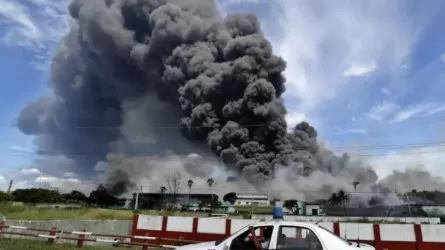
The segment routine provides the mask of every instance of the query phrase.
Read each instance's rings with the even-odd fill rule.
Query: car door
[[[327,250],[319,236],[312,230],[310,228],[297,226],[290,226],[284,225],[278,227],[278,231],[276,235],[275,234],[276,240],[275,242],[276,246],[272,249],[281,250]]]
[[[250,229],[246,229],[231,240],[229,250],[238,250],[253,249],[254,246],[252,240],[253,242],[253,237],[251,233],[250,234]],[[265,243],[261,240],[263,240],[263,231],[267,228],[271,228],[271,226],[273,231],[273,226],[269,225],[265,225],[263,226],[258,226],[254,227],[256,237],[260,242],[261,243]],[[270,246],[267,248],[265,249],[270,249]],[[273,233],[272,236],[273,238]]]

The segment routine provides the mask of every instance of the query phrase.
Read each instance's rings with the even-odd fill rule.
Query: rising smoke
[[[54,94],[29,103],[19,116],[18,125],[23,133],[35,136],[39,154],[63,154],[76,162],[78,175],[88,176],[99,163],[108,165],[107,174],[108,186],[117,194],[123,193],[143,179],[151,180],[164,179],[159,173],[169,173],[174,168],[190,175],[205,178],[219,170],[237,178],[236,185],[246,187],[251,186],[266,192],[271,185],[283,188],[283,192],[300,192],[299,190],[318,190],[317,194],[302,192],[305,199],[320,198],[320,194],[327,194],[341,188],[351,191],[353,180],[370,189],[378,190],[376,173],[362,162],[351,160],[347,154],[338,157],[318,143],[316,130],[306,122],[300,123],[288,134],[285,118],[286,111],[281,96],[285,90],[285,79],[282,73],[287,64],[273,53],[271,45],[262,32],[256,16],[239,14],[221,17],[213,0],[74,0],[69,7],[71,17],[75,20],[68,35],[63,40],[51,66],[51,87]]]

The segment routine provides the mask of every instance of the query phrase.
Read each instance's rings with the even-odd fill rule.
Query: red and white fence
[[[131,246],[140,246],[143,250],[147,250],[150,247],[154,247],[163,246],[159,244],[162,239],[147,235],[119,235],[99,233],[89,232],[85,230],[77,231],[66,231],[58,229],[55,226],[50,229],[33,228],[21,226],[8,225],[3,222],[0,222],[0,235],[9,235],[22,236],[34,238],[47,238],[49,244],[54,244],[58,240],[70,240],[76,242],[77,247],[83,247],[85,242],[93,242],[110,243],[114,246],[120,246],[124,245]],[[188,242],[180,242],[182,245]],[[164,245],[164,247],[169,247],[171,246]]]
[[[340,236],[352,241],[358,241],[373,245],[378,250],[445,250],[445,225],[417,224],[383,224],[361,223],[340,223],[322,222],[320,225]],[[245,226],[255,222],[255,220],[232,219],[218,218],[202,218],[135,215],[133,223],[132,236],[149,235],[153,237],[165,239],[164,244],[169,244],[174,240],[196,242],[221,240]]]

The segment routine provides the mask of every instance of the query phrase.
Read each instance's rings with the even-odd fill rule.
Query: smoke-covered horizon
[[[106,186],[116,194],[122,194],[145,182],[155,186],[173,172],[180,172],[184,178],[192,178],[205,181],[209,176],[235,180],[226,184],[227,189],[251,189],[269,193],[270,187],[279,187],[286,191],[273,195],[283,197],[283,193],[292,192],[306,200],[315,199],[340,189],[352,192],[354,181],[360,182],[360,189],[368,192],[383,190],[375,171],[363,161],[352,159],[347,153],[338,156],[320,144],[316,129],[306,122],[299,123],[289,134],[285,119],[286,111],[282,98],[286,80],[283,75],[286,65],[285,61],[273,53],[272,45],[265,37],[254,14],[237,14],[221,17],[213,0],[73,0],[69,7],[71,17],[75,20],[68,35],[64,38],[51,66],[51,96],[44,96],[28,104],[22,111],[18,120],[18,127],[25,134],[34,136],[40,154],[62,154],[76,163],[77,173],[83,176],[95,174],[99,164],[107,181]],[[431,175],[424,175],[425,188]],[[444,183],[436,180],[433,187],[439,187]],[[403,179],[395,176],[393,180],[403,183]]]

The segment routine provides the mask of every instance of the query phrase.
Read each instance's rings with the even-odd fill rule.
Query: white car
[[[222,241],[207,242],[182,246],[174,248],[178,250],[247,250],[251,249],[254,250],[265,249],[282,250],[286,249],[291,250],[347,250],[376,250],[373,246],[361,243],[350,242],[336,235],[330,231],[314,223],[310,223],[279,220],[271,220],[273,221],[261,222],[245,227]],[[269,241],[261,239],[257,236],[261,230],[271,232],[271,236]]]

